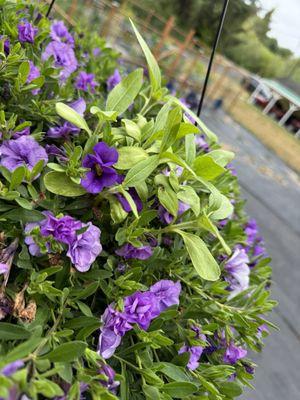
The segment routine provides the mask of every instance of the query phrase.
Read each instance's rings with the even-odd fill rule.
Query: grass
[[[296,172],[300,174],[300,140],[295,137],[285,129],[280,126],[273,120],[269,117],[265,115],[257,108],[241,100],[240,100],[228,111],[233,119],[255,135],[263,144],[273,151],[288,165]]]
[[[241,125],[252,133],[267,147],[275,153],[291,168],[296,172],[300,174],[300,139],[298,139],[269,116],[263,114],[260,108],[246,102],[250,95],[245,91],[241,91],[241,87],[238,83],[227,77],[226,77],[218,89],[218,94],[212,97],[223,97],[225,101],[225,108],[232,118]],[[240,94],[236,100],[235,98],[239,92]],[[234,105],[232,102],[234,99]]]

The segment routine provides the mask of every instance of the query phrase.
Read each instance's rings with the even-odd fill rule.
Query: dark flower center
[[[95,167],[96,173],[100,178],[102,176],[103,172],[103,171],[100,165],[98,164],[97,163]]]

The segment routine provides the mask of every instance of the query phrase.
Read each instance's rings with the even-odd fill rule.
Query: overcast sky
[[[261,0],[261,4],[265,11],[275,8],[276,9],[273,15],[273,20],[272,22],[270,35],[276,38],[281,46],[286,47],[292,50],[298,56],[300,56],[300,0]]]

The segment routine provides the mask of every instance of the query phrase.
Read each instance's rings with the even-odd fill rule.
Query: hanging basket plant
[[[0,78],[0,123],[1,127],[0,168],[0,399],[161,399],[233,399],[241,394],[243,385],[250,385],[255,365],[247,353],[249,349],[259,351],[271,325],[264,317],[275,304],[269,297],[271,269],[256,224],[245,215],[235,172],[231,164],[234,154],[221,148],[216,137],[188,107],[185,102],[171,95],[163,85],[160,70],[146,43],[132,23],[132,27],[147,62],[147,74],[141,69],[126,71],[117,64],[119,54],[106,46],[105,41],[91,32],[69,31],[63,21],[49,21],[44,17],[46,9],[23,2],[1,1]]]

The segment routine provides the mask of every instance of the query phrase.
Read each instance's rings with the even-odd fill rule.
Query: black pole
[[[220,37],[225,18],[229,0],[224,0],[223,8],[221,14],[217,31],[214,41],[212,50],[206,74],[202,91],[200,99],[198,106],[197,115],[199,117],[201,112],[205,95],[210,75],[213,62],[216,50]]]
[[[53,6],[55,2],[55,0],[52,0],[50,5],[46,14],[47,19],[48,17],[49,16]]]

